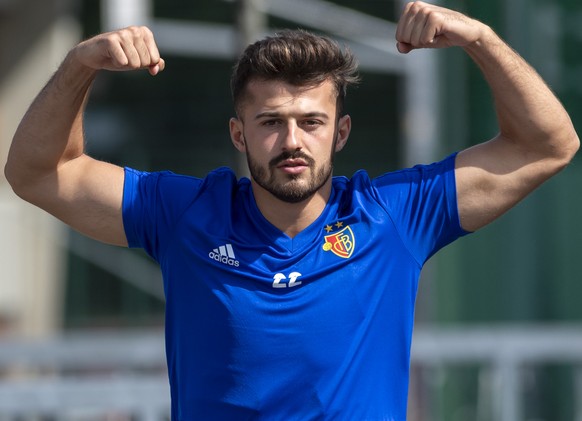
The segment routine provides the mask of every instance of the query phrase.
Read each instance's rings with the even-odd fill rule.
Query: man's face
[[[327,81],[318,86],[309,88],[293,86],[281,81],[252,81],[247,88],[247,96],[242,107],[240,119],[231,121],[231,135],[237,148],[246,153],[251,177],[260,193],[267,192],[285,202],[296,203],[306,200],[330,183],[333,166],[333,157],[336,151],[342,148],[349,132],[349,117],[345,116],[338,121],[336,114],[336,94],[333,84]]]

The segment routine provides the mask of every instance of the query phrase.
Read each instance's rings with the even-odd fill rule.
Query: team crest
[[[324,236],[324,241],[323,250],[332,252],[336,255],[343,258],[350,258],[355,248],[355,237],[350,227],[351,226],[342,227],[343,223],[338,221],[334,226],[342,229],[335,233]],[[331,232],[334,228],[330,225],[328,225],[324,228],[327,232]]]

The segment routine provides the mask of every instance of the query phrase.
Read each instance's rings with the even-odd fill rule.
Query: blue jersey
[[[350,178],[334,177],[330,200],[318,219],[292,239],[270,224],[257,208],[248,178],[238,180],[230,169],[218,169],[202,179],[165,172],[147,173],[126,169],[123,208],[124,224],[130,247],[143,247],[162,267],[166,300],[166,347],[172,402],[172,420],[406,420],[410,348],[417,283],[422,266],[434,252],[465,233],[458,222],[453,155],[441,162],[390,173],[371,180],[363,170]]]

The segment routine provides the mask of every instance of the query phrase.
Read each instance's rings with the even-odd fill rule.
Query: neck
[[[264,189],[252,180],[253,193],[258,207],[263,216],[272,224],[291,238],[295,236],[317,219],[321,214],[325,207],[329,199],[331,191],[331,177],[315,194],[301,202],[295,203],[290,203],[280,200]]]

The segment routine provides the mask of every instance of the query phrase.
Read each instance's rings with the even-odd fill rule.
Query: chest
[[[413,305],[419,269],[403,245],[397,232],[388,219],[382,220],[376,216],[360,212],[343,215],[334,214],[321,222],[303,237],[292,239],[282,236],[269,239],[260,229],[251,225],[242,229],[231,223],[222,225],[231,229],[211,230],[209,224],[194,218],[180,226],[180,235],[172,245],[162,265],[167,299],[174,309],[180,309],[190,317],[206,317],[212,313],[213,320],[222,325],[276,330],[281,326],[294,326],[299,329],[308,328],[314,332],[357,324],[371,312],[381,307],[385,311],[396,312]]]

